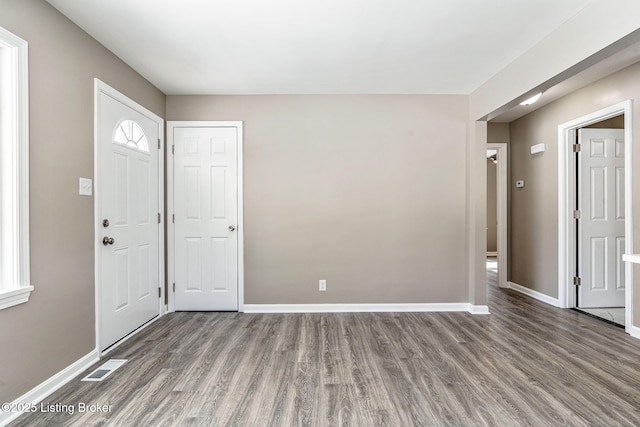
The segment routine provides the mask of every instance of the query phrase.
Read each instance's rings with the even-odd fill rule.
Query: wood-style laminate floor
[[[43,403],[74,405],[76,413],[37,413],[24,415],[11,425],[20,426],[298,426],[416,426],[521,426],[640,426],[640,341],[625,334],[623,330],[570,310],[556,309],[515,292],[490,286],[490,316],[460,313],[251,314],[227,313],[176,313],[167,315],[109,354],[109,358],[124,358],[130,361],[103,382],[86,383],[74,380],[46,399]],[[109,413],[78,413],[78,403],[112,405]]]

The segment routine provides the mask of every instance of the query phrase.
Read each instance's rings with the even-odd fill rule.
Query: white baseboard
[[[507,287],[523,294],[545,303],[559,308],[560,304],[558,299],[539,292],[512,282],[507,282]]]
[[[91,352],[37,386],[12,402],[13,405],[20,407],[21,404],[37,404],[64,385],[73,379],[99,360],[97,348]],[[5,426],[21,415],[25,411],[6,412],[0,411],[0,426]]]
[[[488,314],[488,306],[475,306],[468,303],[393,303],[387,304],[383,303],[375,304],[370,304],[244,304],[244,313],[328,313],[351,312],[469,312],[473,314]]]
[[[482,315],[486,315],[490,314],[488,306],[484,305],[475,305],[469,304],[469,310],[468,310],[471,314]]]
[[[633,337],[637,339],[640,339],[640,327],[637,327],[632,325],[626,328],[626,332],[630,334]]]

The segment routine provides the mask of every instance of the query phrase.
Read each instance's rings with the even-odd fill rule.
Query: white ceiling
[[[468,94],[587,5],[590,0],[223,0],[46,0],[167,94]]]

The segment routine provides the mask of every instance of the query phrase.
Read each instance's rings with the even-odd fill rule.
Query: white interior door
[[[625,303],[625,266],[622,259],[625,249],[625,214],[624,185],[625,179],[624,146],[624,129],[579,129],[580,154],[579,199],[581,213],[579,237],[579,254],[578,265],[581,281],[578,292],[578,306],[583,308],[598,307],[623,307]]]
[[[196,311],[238,311],[238,177],[237,161],[238,151],[238,129],[234,127],[177,127],[173,129],[174,213],[174,246],[175,310]]]
[[[99,308],[99,339],[102,351],[155,317],[159,315],[160,258],[159,189],[159,148],[159,124],[145,115],[102,91],[98,94],[99,184],[97,195],[99,199],[98,235]]]

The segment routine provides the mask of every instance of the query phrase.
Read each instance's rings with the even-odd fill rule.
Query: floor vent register
[[[102,381],[110,375],[117,369],[126,363],[128,361],[125,359],[110,359],[81,380],[82,381]]]

